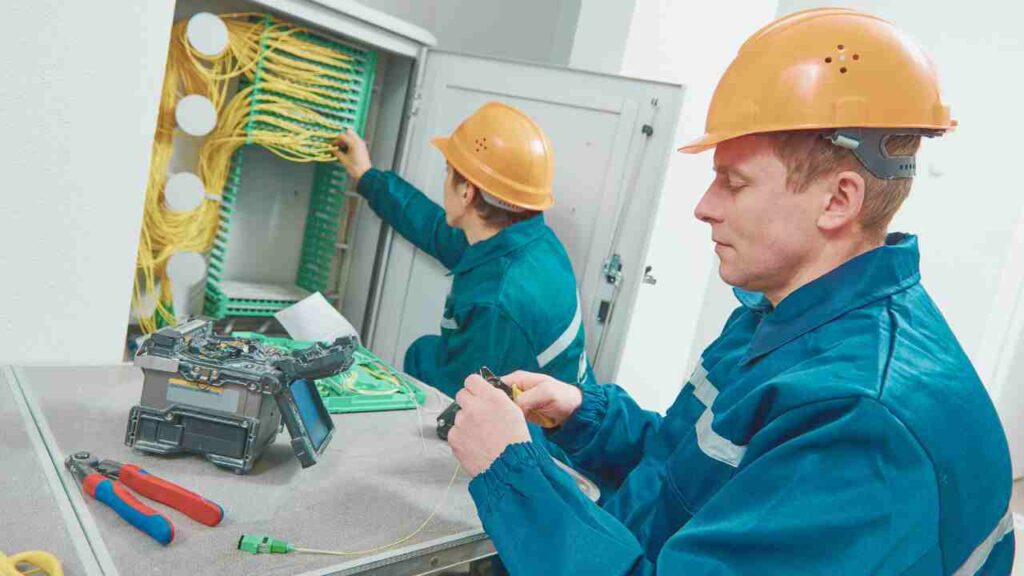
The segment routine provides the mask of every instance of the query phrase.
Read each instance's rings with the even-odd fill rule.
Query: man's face
[[[728,284],[748,290],[766,293],[769,297],[791,287],[794,280],[817,253],[823,241],[816,224],[822,208],[821,195],[808,191],[796,193],[786,186],[787,169],[775,154],[770,136],[753,135],[734,139],[718,144],[714,158],[715,178],[695,209],[695,217],[711,225],[714,249],[720,260],[720,276]]]

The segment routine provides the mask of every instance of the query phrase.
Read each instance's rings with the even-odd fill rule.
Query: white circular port
[[[217,118],[216,110],[213,104],[209,99],[201,95],[193,94],[183,97],[178,103],[175,110],[175,116],[177,124],[183,131],[192,136],[203,136],[207,134],[215,127]]]
[[[202,255],[196,252],[176,252],[169,258],[166,269],[167,276],[171,281],[173,286],[180,287],[191,286],[201,281],[204,277],[206,273],[206,263]]]
[[[216,57],[223,53],[228,44],[228,30],[222,19],[216,15],[208,12],[200,12],[190,18],[186,28],[186,37],[190,45],[200,54],[207,57]]]
[[[190,172],[180,172],[170,177],[166,184],[164,192],[164,204],[170,210],[176,212],[188,212],[196,209],[201,205],[205,196],[205,190],[202,182],[198,176]]]

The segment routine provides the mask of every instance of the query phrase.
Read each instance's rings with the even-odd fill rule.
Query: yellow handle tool
[[[555,421],[549,417],[535,411],[530,413],[531,417],[537,420],[540,425],[545,428],[552,428],[556,427]],[[523,392],[517,385],[511,386],[512,392],[512,399],[515,400]]]
[[[486,367],[481,367],[480,374],[489,384],[506,392],[514,402],[523,391],[517,386],[513,385],[511,386],[493,374],[491,370]],[[557,425],[555,421],[549,417],[535,412],[531,412],[530,416],[538,421],[541,426],[545,428],[553,428]]]

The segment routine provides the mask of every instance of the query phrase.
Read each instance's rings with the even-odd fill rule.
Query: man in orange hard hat
[[[545,373],[566,382],[583,383],[592,372],[585,353],[585,339],[573,269],[562,243],[545,223],[542,213],[553,205],[552,185],[554,165],[551,144],[539,126],[520,110],[498,102],[487,103],[459,125],[451,136],[432,139],[447,161],[443,208],[392,172],[373,169],[364,140],[350,130],[339,138],[338,158],[374,211],[419,249],[432,256],[452,272],[453,282],[440,321],[440,335],[425,335],[414,342],[405,356],[404,371],[454,397],[465,379],[485,365],[499,374],[522,368]]]
[[[1015,553],[1010,510],[1011,470],[1005,435],[987,393],[961,347],[921,283],[917,238],[886,229],[909,191],[920,137],[940,136],[954,127],[930,62],[921,49],[888,22],[857,11],[822,8],[789,15],[766,26],[744,44],[713,95],[704,136],[681,150],[692,153],[714,148],[715,178],[694,211],[711,229],[722,278],[734,287],[740,303],[665,416],[641,409],[619,386],[591,383],[572,387],[546,375],[518,372],[505,378],[525,391],[514,402],[473,376],[456,398],[463,408],[448,441],[472,479],[469,487],[485,527],[511,574],[797,574],[1006,575]],[[581,470],[618,488],[600,507],[588,501],[532,442],[523,442],[527,416],[543,415],[558,425],[548,435]]]

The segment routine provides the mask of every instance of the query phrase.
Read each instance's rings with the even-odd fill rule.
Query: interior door
[[[600,379],[607,381],[614,377],[642,271],[643,260],[682,98],[680,86],[561,68],[442,52],[429,52],[410,114],[408,153],[401,175],[439,204],[442,200],[446,161],[429,143],[430,137],[449,134],[466,117],[488,101],[499,100],[523,110],[540,124],[552,142],[555,158],[555,206],[544,216],[566,247],[579,284],[588,353]],[[400,365],[407,347],[420,335],[438,333],[443,304],[451,282],[440,264],[395,234],[389,253],[371,346],[380,354]]]

